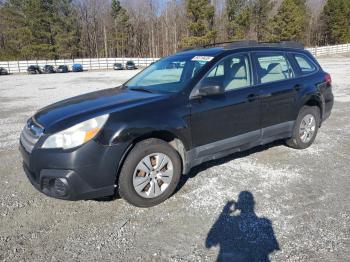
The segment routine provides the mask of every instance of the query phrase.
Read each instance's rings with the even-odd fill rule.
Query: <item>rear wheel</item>
[[[318,130],[320,122],[320,111],[318,107],[303,106],[300,111],[293,130],[293,136],[286,141],[289,146],[293,148],[300,149],[304,149],[310,146],[314,141],[316,137]]]
[[[133,205],[140,207],[148,207],[156,205],[166,200],[175,190],[181,175],[181,162],[178,154],[169,144],[162,140],[158,139],[147,139],[137,144],[128,155],[123,165],[119,178],[118,184],[120,196]]]

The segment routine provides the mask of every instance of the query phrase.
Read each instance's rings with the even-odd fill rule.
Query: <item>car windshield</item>
[[[197,56],[193,55],[178,55],[167,57],[156,62],[148,67],[123,85],[132,90],[138,89],[153,92],[180,92],[185,86],[197,73],[204,65],[214,58],[210,56]]]

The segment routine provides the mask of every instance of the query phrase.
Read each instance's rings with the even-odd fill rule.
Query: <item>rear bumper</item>
[[[116,176],[119,163],[127,147],[124,143],[112,146],[107,146],[101,145],[94,141],[91,141],[78,148],[68,151],[56,149],[35,149],[29,154],[21,144],[19,148],[23,159],[23,168],[29,180],[34,187],[41,192],[51,197],[68,200],[76,200],[91,199],[113,195],[115,191]]]

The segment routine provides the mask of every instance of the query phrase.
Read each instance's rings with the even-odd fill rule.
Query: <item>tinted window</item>
[[[304,75],[309,74],[316,71],[316,67],[315,66],[310,60],[310,59],[303,55],[301,55],[295,54],[294,56],[297,63],[298,64],[302,74]]]
[[[224,86],[226,92],[235,89],[250,86],[251,84],[250,72],[249,61],[248,56],[244,55],[234,55],[223,59],[209,72],[205,78],[200,81],[200,86],[213,85],[220,85]]]
[[[256,54],[258,63],[257,68],[258,77],[260,83],[264,83],[278,81],[288,79],[293,77],[293,73],[290,64],[286,58],[283,54],[279,54],[265,53],[261,52]]]

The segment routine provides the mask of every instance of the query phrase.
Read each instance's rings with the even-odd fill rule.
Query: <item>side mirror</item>
[[[201,87],[195,90],[191,96],[193,98],[203,97],[208,96],[220,95],[224,93],[224,87],[221,85],[216,84],[214,85],[209,85]]]

